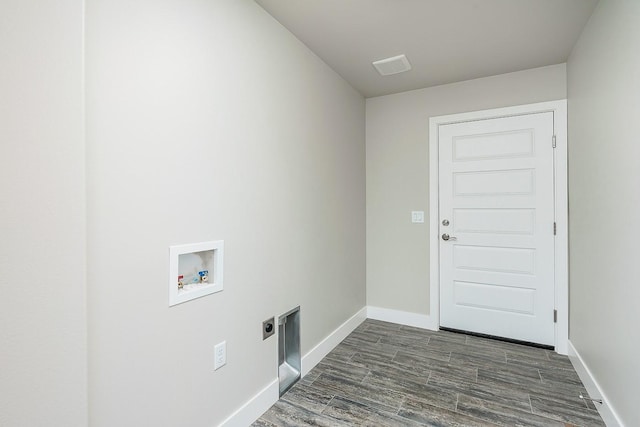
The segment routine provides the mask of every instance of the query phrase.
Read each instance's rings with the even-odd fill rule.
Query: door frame
[[[437,330],[440,325],[440,310],[439,207],[439,126],[448,124],[548,112],[554,112],[554,133],[556,137],[556,147],[554,151],[554,201],[555,221],[557,225],[557,233],[554,240],[555,255],[554,289],[554,305],[557,312],[557,321],[555,325],[555,352],[566,355],[568,351],[569,308],[568,289],[568,206],[567,141],[567,99],[553,101],[439,116],[429,118],[429,211],[430,285],[430,320]]]

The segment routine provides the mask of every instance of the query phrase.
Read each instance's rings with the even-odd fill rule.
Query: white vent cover
[[[390,58],[379,60],[372,63],[375,68],[382,76],[391,75],[411,70],[411,65],[408,60],[404,54],[396,56]]]

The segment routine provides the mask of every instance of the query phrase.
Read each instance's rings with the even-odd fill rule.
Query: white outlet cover
[[[424,211],[412,211],[412,223],[424,223]]]
[[[223,341],[215,346],[214,351],[214,370],[218,369],[226,364],[226,341]]]

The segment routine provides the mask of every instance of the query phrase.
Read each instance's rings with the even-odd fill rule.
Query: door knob
[[[453,236],[449,236],[451,235],[445,233],[445,234],[442,235],[442,239],[446,241],[452,240],[457,240],[457,238]]]

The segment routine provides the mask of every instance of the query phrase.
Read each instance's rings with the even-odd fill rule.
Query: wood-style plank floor
[[[368,319],[364,322],[262,416],[254,426],[550,426],[605,426],[593,404],[580,399],[579,394],[586,391],[567,357],[547,350],[443,331],[436,332]]]

